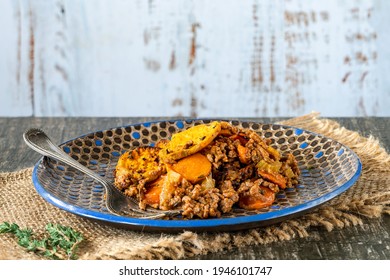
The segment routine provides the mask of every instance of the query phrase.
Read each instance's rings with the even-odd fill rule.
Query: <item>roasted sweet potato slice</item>
[[[207,157],[198,152],[194,154],[187,157],[183,158],[176,163],[172,165],[172,169],[183,176],[187,180],[193,184],[203,180],[210,174],[211,170],[211,164]]]
[[[186,130],[180,132],[173,135],[171,140],[161,149],[160,156],[165,162],[175,161],[193,154],[197,153],[211,143],[214,139],[219,133],[221,129],[221,124],[216,121],[207,124],[203,124],[197,125]]]
[[[126,152],[120,156],[119,160],[116,166],[115,173],[116,174],[115,183],[120,189],[124,188],[126,184],[134,183],[142,180],[145,182],[150,182],[158,178],[165,170],[165,165],[159,162],[158,155],[159,149],[152,147],[139,147],[129,152]]]

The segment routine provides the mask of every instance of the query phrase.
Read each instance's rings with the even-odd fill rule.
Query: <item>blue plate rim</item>
[[[289,207],[279,210],[245,216],[218,218],[200,219],[184,220],[142,219],[115,215],[91,210],[66,203],[48,192],[41,183],[38,178],[38,168],[45,157],[41,157],[34,166],[32,174],[32,179],[35,189],[42,198],[51,204],[61,209],[79,216],[113,224],[122,225],[126,225],[144,230],[163,229],[168,229],[169,231],[188,230],[210,230],[232,226],[239,225],[244,229],[246,224],[252,227],[261,226],[261,224],[272,224],[272,220],[278,221],[307,212],[338,196],[353,186],[360,176],[362,169],[362,164],[360,159],[353,150],[337,141],[326,136],[304,129],[282,124],[257,122],[253,120],[236,120],[240,122],[248,122],[262,124],[277,125],[301,130],[307,133],[327,138],[337,142],[354,155],[357,160],[357,169],[354,175],[346,182],[334,190],[317,198],[298,205]],[[119,126],[87,133],[68,140],[60,144],[60,146],[69,142],[100,131],[104,131],[117,128],[163,122],[192,121],[200,121],[205,120],[210,121],[219,119],[203,119],[178,119],[149,121]],[[220,119],[221,120],[237,121],[232,119]]]

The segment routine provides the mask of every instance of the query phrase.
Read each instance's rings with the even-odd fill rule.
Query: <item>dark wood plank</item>
[[[353,259],[376,260],[386,260],[390,259],[390,217],[386,216],[381,219],[367,221],[364,225],[335,230],[328,232],[323,229],[312,229],[308,238],[297,238],[287,241],[265,245],[251,246],[235,249],[231,252],[221,252],[210,254],[203,256],[198,256],[193,259],[200,259],[233,260],[237,259],[252,260],[259,259],[282,260],[320,260],[325,259],[334,260]]]

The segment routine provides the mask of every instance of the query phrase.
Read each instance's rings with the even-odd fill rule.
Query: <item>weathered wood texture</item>
[[[201,1],[129,1],[105,0],[87,1],[1,0],[0,5],[0,116],[181,116],[206,117],[261,117],[292,116],[307,113],[313,110],[321,112],[323,116],[390,116],[390,97],[390,48],[389,25],[390,0],[307,1],[303,0],[265,0],[237,1],[231,0]]]

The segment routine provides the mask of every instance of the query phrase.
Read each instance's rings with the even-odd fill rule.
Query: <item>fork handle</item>
[[[29,147],[43,155],[60,161],[66,164],[79,170],[97,181],[102,184],[107,185],[106,180],[102,177],[88,168],[72,158],[61,149],[55,145],[43,130],[35,128],[33,128],[26,131],[23,135],[24,140]]]
[[[104,178],[72,158],[61,149],[55,145],[43,130],[36,128],[31,128],[24,133],[23,137],[27,145],[36,151],[43,155],[60,161],[82,172],[91,177],[100,183],[105,187],[107,193],[113,194],[114,193],[124,196],[118,189],[111,184]],[[137,210],[138,205],[135,205],[134,209],[131,210],[138,216],[143,213],[143,217],[149,218],[160,218],[164,216],[172,216],[180,214],[180,211],[165,211],[151,210],[148,212],[152,212],[155,214],[145,216],[145,210]],[[118,215],[116,210],[111,205],[112,201],[106,200],[106,205],[108,210],[112,213]],[[129,202],[132,200],[130,198]],[[132,202],[133,204],[136,202]]]

